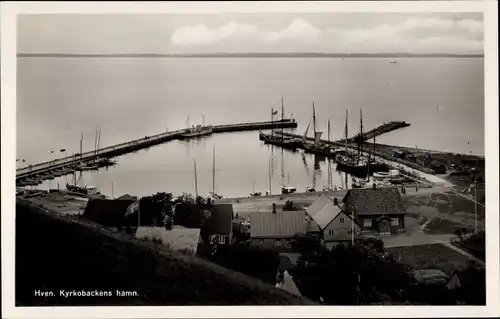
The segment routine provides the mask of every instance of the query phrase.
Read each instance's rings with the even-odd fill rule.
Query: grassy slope
[[[400,257],[402,262],[414,269],[425,269],[436,268],[441,270],[448,275],[455,269],[462,269],[466,268],[469,258],[441,244],[431,244],[425,245],[399,247],[394,247],[386,249],[397,259]]]
[[[16,209],[16,306],[83,305],[227,305],[250,304],[305,304],[309,302],[257,280],[196,258],[183,255],[146,243],[136,241],[119,234],[106,234],[98,227],[77,224],[68,220],[41,212],[18,203]],[[69,290],[74,289],[113,291],[118,290],[138,291],[139,297],[77,297],[63,298],[59,297],[59,289]],[[33,296],[35,290],[50,290],[54,292],[54,297],[45,298]]]

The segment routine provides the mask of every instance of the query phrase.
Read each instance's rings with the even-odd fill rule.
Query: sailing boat
[[[372,155],[369,160],[369,171],[373,174],[380,172],[387,172],[389,171],[389,167],[385,163],[381,161],[377,161],[375,157],[376,155],[376,148],[375,150],[376,144],[376,137],[374,134],[373,141],[373,148]]]
[[[309,128],[309,124],[305,133],[302,146],[305,152],[310,153],[321,156],[333,156],[333,153],[329,145],[322,144],[321,138],[322,132],[316,131],[316,119],[314,101],[312,106],[313,110],[313,119],[314,143],[312,144],[307,141],[307,133]]]
[[[327,181],[327,185],[323,186],[323,190],[326,191],[338,190],[337,189],[336,185],[334,190],[333,183],[333,179],[332,172],[331,161],[332,160],[328,159],[328,170]],[[330,143],[331,134],[330,119],[328,119],[328,140]]]
[[[263,194],[260,192],[255,192],[255,179],[253,182],[253,190],[250,194],[250,196],[255,197],[260,196]]]
[[[290,181],[289,174],[288,175],[288,180],[287,185],[282,185],[281,189],[283,194],[295,193],[296,191],[296,187],[288,186],[290,185]]]
[[[349,154],[348,149],[348,112],[346,109],[345,137],[345,154],[343,155],[338,154],[336,157],[337,164],[337,168],[340,170],[356,176],[360,176],[364,177],[368,172],[368,162],[361,157],[361,151],[362,153],[360,142],[358,142],[358,152],[357,156]],[[362,118],[361,120],[361,137],[362,135]],[[361,141],[361,139],[358,140]]]
[[[69,191],[75,192],[87,195],[94,195],[98,194],[97,188],[93,186],[78,186],[79,183],[82,178],[82,171],[84,166],[85,166],[81,161],[79,166],[73,167],[73,185],[71,185],[67,183],[65,188]],[[80,146],[80,161],[82,160],[83,144],[83,132],[81,133]],[[77,181],[76,177],[76,171],[78,170],[80,171],[80,175]],[[75,153],[74,158],[75,163],[77,158],[76,159],[77,154],[76,155]]]
[[[90,163],[91,165],[99,167],[105,167],[112,166],[118,163],[116,162],[118,161],[107,158],[99,158],[98,153],[100,149],[101,127],[99,124],[98,129],[98,130],[96,134],[95,147],[95,156],[96,156],[95,160]]]
[[[207,126],[205,126],[204,121],[204,114],[203,117],[203,125],[198,125],[190,127],[189,124],[189,116],[186,121],[187,127],[184,132],[179,135],[182,138],[192,138],[209,135],[213,133],[213,128],[211,125]]]
[[[212,190],[210,193],[212,199],[222,199],[223,197],[223,196],[216,193],[215,190],[215,173],[216,169],[215,154],[215,144],[213,147],[213,166],[212,170],[213,176],[212,186]]]
[[[272,130],[271,134],[266,134],[262,132],[259,133],[259,139],[264,141],[264,143],[269,144],[276,145],[288,149],[295,151],[301,145],[300,141],[294,138],[289,138],[284,136],[283,127],[281,128],[281,134],[277,135]],[[282,109],[281,116],[282,122],[284,119],[284,108],[283,99],[282,97],[281,102]],[[273,116],[277,111],[271,110],[271,122],[273,122]]]

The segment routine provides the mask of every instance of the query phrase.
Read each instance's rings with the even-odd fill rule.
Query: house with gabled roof
[[[201,229],[201,237],[203,243],[207,243],[221,245],[232,244],[232,234],[234,213],[232,204],[190,204],[184,203],[176,206],[174,216],[174,225],[180,225],[189,228],[197,228]]]
[[[328,248],[340,243],[347,243],[352,241],[352,239],[360,233],[360,226],[347,215],[339,205],[336,198],[332,199],[325,195],[322,195],[305,210],[311,220],[310,224],[314,225],[324,243]],[[311,232],[314,232],[311,228]]]
[[[375,232],[384,235],[389,235],[392,233],[403,231],[405,226],[404,217],[407,212],[406,206],[404,205],[402,197],[398,189],[394,188],[361,188],[357,189],[349,189],[342,201],[343,209],[348,215],[353,216],[360,227],[362,232]]]

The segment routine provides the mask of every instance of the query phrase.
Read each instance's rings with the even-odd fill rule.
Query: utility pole
[[[269,194],[271,197],[272,193],[272,186],[271,169],[272,160],[270,157],[269,159]]]
[[[195,185],[195,197],[196,195],[195,199],[195,201],[198,196],[198,190],[197,175],[196,162],[197,161],[193,160],[194,164],[194,171],[195,177],[194,175]]]

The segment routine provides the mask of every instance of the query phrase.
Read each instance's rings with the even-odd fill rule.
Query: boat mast
[[[271,136],[275,135],[274,134],[274,108],[271,108]]]
[[[347,155],[348,143],[348,110],[346,110],[346,114],[345,131],[345,149]]]
[[[314,100],[312,105],[313,111],[313,128],[315,144],[316,144],[316,122],[315,111]]]
[[[282,122],[284,121],[284,111],[283,96],[281,99],[281,103],[282,109],[281,116]],[[282,124],[281,131],[281,138],[283,139],[284,136],[283,133],[284,132],[283,123],[281,123]]]
[[[331,166],[331,160],[332,159],[328,158],[328,187],[331,191],[333,185],[332,184]],[[331,132],[330,123],[330,119],[328,119],[328,144],[330,147],[330,138]]]
[[[76,181],[77,183],[76,176],[76,167],[74,167],[73,172],[73,185],[76,186]],[[76,152],[74,155],[74,161],[76,164]]]
[[[97,125],[95,133],[94,148],[94,157],[97,153],[97,144],[98,132],[99,126]]]
[[[360,133],[358,141],[358,165],[360,160],[362,154],[363,134],[363,128],[362,113],[362,109],[360,109]]]
[[[97,150],[98,152],[100,148],[100,144],[101,130],[101,124],[99,124],[98,138],[97,143]]]
[[[194,173],[195,189],[195,202],[197,197],[198,199],[198,190],[197,173],[196,163],[195,159],[193,159],[194,165]]]
[[[213,181],[212,190],[212,194],[215,195],[215,144],[213,147]]]
[[[269,158],[269,173],[268,171],[269,177],[268,175],[269,181],[269,195],[272,195],[272,187],[271,170],[272,162],[272,158]]]
[[[202,116],[202,126],[205,126],[205,118],[203,113]]]
[[[82,158],[83,142],[83,132],[81,133],[80,146],[80,159],[82,162]]]

